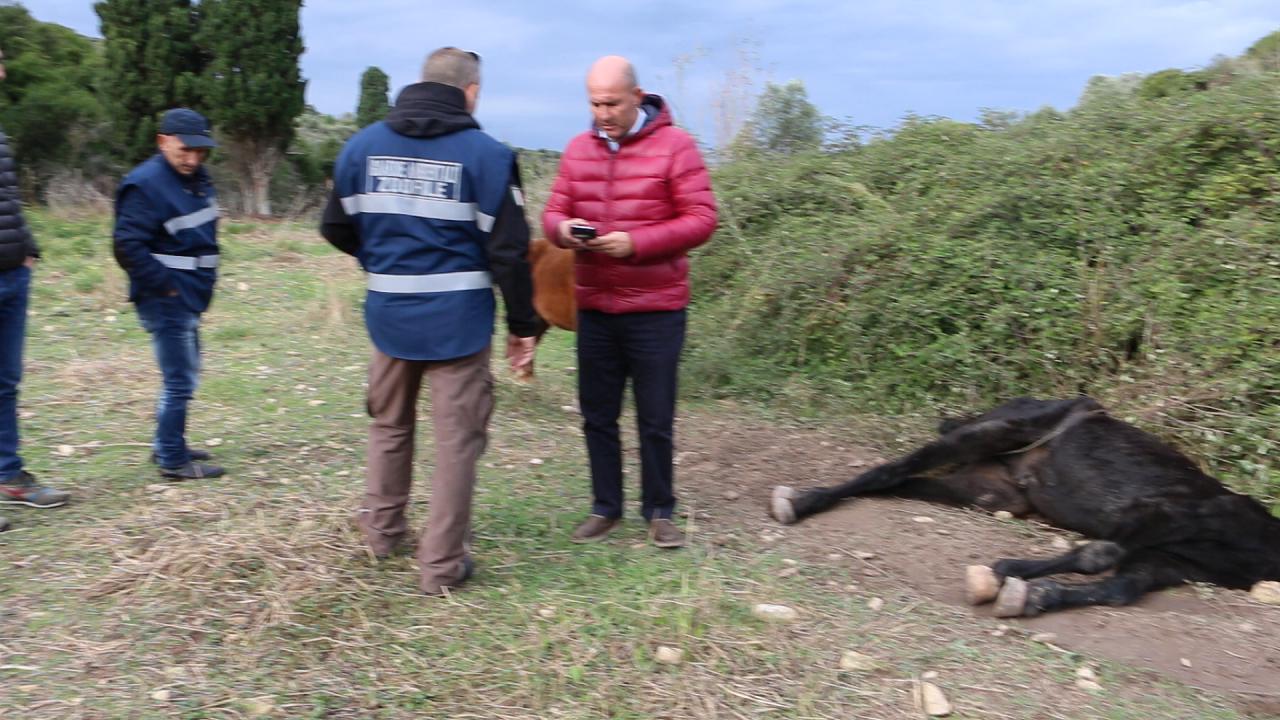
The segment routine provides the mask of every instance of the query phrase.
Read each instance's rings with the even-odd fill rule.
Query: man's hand
[[[588,222],[580,218],[573,218],[559,223],[558,228],[559,239],[562,246],[572,249],[584,249],[585,246],[583,241],[571,235],[570,226],[575,225],[589,225]]]
[[[27,256],[24,261],[24,266],[30,269],[34,269],[38,259],[34,256]]]
[[[510,333],[507,341],[506,354],[511,370],[516,377],[527,378],[533,375],[534,353],[537,341],[537,337],[520,337]]]
[[[628,232],[621,231],[615,231],[585,242],[585,247],[590,250],[603,253],[615,258],[625,258],[634,254],[634,245]]]

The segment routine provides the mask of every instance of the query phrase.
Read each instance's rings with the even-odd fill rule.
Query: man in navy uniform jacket
[[[158,153],[134,168],[121,182],[115,201],[114,254],[130,280],[129,295],[142,325],[149,333],[164,383],[158,402],[152,458],[164,478],[176,480],[218,477],[224,473],[223,468],[205,462],[209,453],[186,445],[186,413],[198,383],[200,364],[199,328],[201,316],[211,302],[219,258],[216,231],[218,215],[214,189],[203,163],[215,145],[207,119],[191,109],[179,108],[164,113],[157,137]]]
[[[373,345],[366,404],[372,418],[367,453],[366,495],[358,518],[371,552],[380,559],[392,555],[407,532],[405,513],[411,486],[417,397],[424,375],[430,387],[436,453],[428,522],[416,545],[422,592],[437,596],[469,579],[474,569],[468,546],[477,461],[486,446],[488,421],[493,408],[493,382],[489,366],[495,311],[494,284],[500,288],[506,306],[508,358],[516,371],[531,366],[537,319],[532,307],[532,283],[526,257],[529,237],[515,154],[481,130],[472,116],[479,94],[479,57],[449,46],[431,53],[423,67],[422,82],[404,88],[386,120],[369,126],[350,139],[335,162],[333,194],[323,215],[321,234],[337,248],[356,257],[367,274],[365,320]]]
[[[0,503],[17,504],[40,508],[56,507],[67,503],[69,493],[38,485],[33,475],[26,471],[18,451],[19,440],[17,409],[18,386],[22,375],[27,308],[31,276],[40,252],[21,212],[16,169],[5,134],[0,130]],[[3,55],[0,51],[0,82],[5,78]],[[8,521],[0,516],[0,532],[8,528]]]

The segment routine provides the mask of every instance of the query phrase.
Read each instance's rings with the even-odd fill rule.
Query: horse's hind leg
[[[996,599],[998,595],[1012,596],[1026,591],[1017,589],[1026,586],[1025,580],[1063,573],[1096,574],[1109,570],[1123,560],[1126,551],[1119,545],[1108,541],[1094,541],[1052,558],[1044,559],[1002,559],[989,566],[969,566],[966,570],[966,596],[970,603],[976,605]],[[1004,587],[1014,588],[1006,593]]]
[[[1156,563],[1140,563],[1121,567],[1113,576],[1095,582],[1076,584],[1066,584],[1042,578],[1028,583],[1012,578],[1007,581],[996,602],[994,614],[1000,617],[1033,617],[1049,611],[1096,605],[1120,606],[1132,604],[1149,592],[1185,582],[1176,569]]]

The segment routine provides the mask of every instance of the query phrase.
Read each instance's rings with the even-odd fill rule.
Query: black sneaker
[[[63,505],[70,499],[70,492],[57,490],[39,485],[32,474],[24,470],[14,477],[7,480],[0,480],[0,503],[11,504],[20,504],[38,508],[51,508]]]
[[[159,468],[160,476],[166,479],[179,480],[215,478],[225,474],[224,468],[215,465],[192,461],[179,467],[173,468]]]
[[[206,461],[211,459],[211,454],[207,451],[201,449],[189,447],[187,450],[191,461]],[[150,463],[158,465],[158,456],[153,450],[150,455]]]

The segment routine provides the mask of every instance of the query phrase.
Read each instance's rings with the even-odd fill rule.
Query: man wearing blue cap
[[[199,319],[211,302],[219,258],[216,231],[218,215],[214,189],[204,163],[215,143],[206,117],[182,107],[164,113],[157,137],[158,153],[133,169],[121,182],[115,201],[114,255],[130,279],[129,300],[134,302],[141,325],[149,332],[164,383],[156,410],[157,420],[152,457],[165,479],[178,480],[219,477],[224,468],[204,462],[210,454],[185,444],[186,410],[197,386],[200,366]]]

